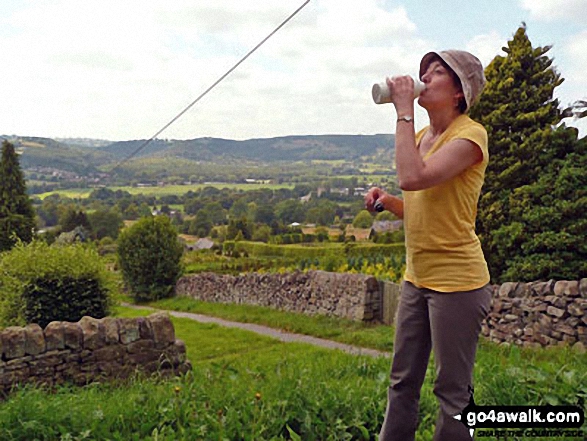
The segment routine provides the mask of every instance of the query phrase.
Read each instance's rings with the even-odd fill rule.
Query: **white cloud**
[[[529,11],[533,19],[548,21],[563,20],[568,20],[575,21],[579,23],[583,23],[587,14],[587,0],[566,0],[562,1],[558,0],[522,0],[521,3],[522,8]]]
[[[0,51],[5,81],[0,83],[0,94],[9,105],[0,110],[0,132],[42,136],[85,136],[115,139],[145,138],[153,134],[201,93],[300,5],[303,1],[237,0],[216,0],[212,2],[194,2],[185,0],[163,3],[154,0],[98,1],[55,0],[51,2],[36,3],[0,18],[0,24],[11,28],[11,32],[0,35]],[[358,133],[389,132],[391,106],[375,106],[370,97],[371,84],[390,74],[416,73],[420,57],[430,48],[430,44],[418,37],[416,27],[403,7],[385,8],[379,0],[313,0],[308,6],[203,100],[163,133],[164,137],[189,138],[203,136],[242,138],[311,133]]]
[[[562,106],[566,106],[580,99],[587,100],[587,78],[586,74],[587,70],[587,30],[572,36],[566,40],[562,49],[562,56],[565,61],[565,70],[561,73],[565,80],[557,89],[560,102]],[[567,124],[578,128],[581,136],[587,136],[587,117],[580,120],[566,120]]]
[[[502,48],[507,42],[508,38],[502,36],[496,31],[494,30],[487,34],[475,36],[466,46],[466,50],[477,56],[485,67],[499,54],[504,55]]]
[[[587,30],[585,30],[580,33],[571,37],[565,42],[565,46],[563,49],[565,56],[569,64],[564,76],[567,80],[575,82],[584,80],[587,69]],[[582,85],[585,91],[587,89],[584,83]]]

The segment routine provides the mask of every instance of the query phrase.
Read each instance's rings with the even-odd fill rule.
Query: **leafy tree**
[[[305,214],[303,206],[301,202],[297,199],[286,199],[276,204],[275,209],[275,214],[277,218],[281,221],[286,224],[290,224],[294,222],[299,222],[303,219]]]
[[[35,214],[29,197],[26,192],[26,186],[25,181],[14,146],[9,141],[4,141],[2,145],[2,152],[0,162],[0,252],[8,250],[12,248],[18,239],[26,243],[30,242],[34,236],[35,218]]]
[[[295,196],[300,197],[304,196],[311,192],[314,188],[308,184],[298,184],[294,187],[293,192]]]
[[[268,225],[272,223],[275,219],[275,213],[272,205],[268,203],[260,203],[257,207],[255,214],[255,221],[259,223],[267,224]]]
[[[36,207],[37,214],[41,220],[44,226],[54,226],[58,224],[59,220],[59,200],[51,197],[47,197],[42,201],[41,205]]]
[[[117,200],[129,197],[132,195],[129,192],[121,190],[116,190],[116,191],[103,187],[105,188],[94,189],[90,194],[88,198],[91,199],[104,201],[113,200]]]
[[[356,217],[354,219],[352,225],[356,228],[369,228],[372,226],[373,222],[373,218],[370,213],[366,210],[362,210],[362,211],[358,213]]]
[[[205,237],[209,235],[212,228],[213,224],[209,216],[208,211],[204,210],[201,210],[197,212],[194,220],[190,224],[189,234],[195,235],[199,237]]]
[[[83,227],[86,231],[90,232],[92,229],[86,213],[81,210],[77,210],[73,207],[69,207],[62,217],[59,222],[61,226],[61,231],[66,232],[72,231],[77,227]]]
[[[120,213],[123,213],[126,217],[126,212],[128,208],[132,205],[135,205],[135,210],[136,208],[136,204],[134,204],[132,198],[128,197],[126,197],[116,202],[118,203],[114,204],[114,206],[118,209]]]
[[[511,246],[519,246],[519,251],[508,259],[508,266],[502,275],[502,279],[507,280],[567,279],[576,280],[587,276],[587,215],[587,138],[583,138],[577,145],[576,151],[568,155],[563,159],[553,159],[536,182],[517,188],[511,196],[511,222],[508,227],[503,229],[497,239]],[[558,142],[573,142],[562,138]]]
[[[379,213],[375,216],[375,220],[380,221],[392,221],[397,220],[397,218],[394,214],[389,211],[384,211]]]
[[[181,204],[181,201],[179,196],[174,194],[170,195],[162,195],[160,199],[161,203],[169,205],[176,205]]]
[[[137,205],[133,202],[134,203],[131,203],[123,210],[124,218],[128,220],[135,220],[139,218],[139,209]]]
[[[337,205],[331,201],[325,200],[319,200],[316,202],[311,202],[312,206],[306,211],[306,222],[324,226],[329,225],[332,223],[336,215],[336,211]]]
[[[270,226],[268,225],[262,225],[258,227],[257,227],[254,232],[252,238],[253,241],[259,241],[267,243],[269,240],[271,236],[272,230]]]
[[[173,225],[178,229],[183,226],[184,222],[183,216],[181,212],[177,211],[175,211],[171,216],[170,218]]]
[[[175,284],[182,273],[181,260],[183,248],[178,239],[177,232],[168,217],[164,216],[144,217],[128,228],[122,231],[118,239],[118,261],[125,284],[130,290],[132,297],[137,301],[148,301],[167,297],[172,294]]]
[[[585,192],[585,141],[578,142],[576,129],[558,125],[563,117],[553,93],[563,80],[552,66],[552,60],[546,55],[550,47],[532,47],[523,24],[504,48],[507,56],[497,56],[486,69],[487,85],[479,102],[471,111],[472,118],[482,123],[488,131],[490,160],[480,201],[477,228],[494,283],[508,280],[523,281],[553,278],[575,279],[586,276],[585,265],[587,254],[585,246],[587,196]]]
[[[116,209],[103,209],[90,213],[88,216],[88,220],[91,227],[92,238],[100,240],[106,237],[109,237],[116,240],[120,231],[124,225],[122,216],[120,214]]]
[[[215,199],[221,195],[222,190],[219,189],[215,187],[209,187],[211,186],[207,187],[204,187],[201,191],[201,195],[204,197]]]
[[[146,202],[143,202],[139,207],[138,211],[139,217],[148,217],[152,216],[152,212],[150,207],[149,206]]]
[[[240,232],[244,240],[250,240],[252,236],[251,227],[248,222],[244,217],[237,220],[231,220],[227,228],[226,236],[226,240],[234,240],[238,234]]]
[[[215,202],[210,202],[206,203],[201,211],[205,211],[208,218],[213,225],[218,225],[226,223],[226,211],[223,207],[219,202],[213,201]]]
[[[240,198],[234,202],[230,208],[229,213],[229,217],[234,220],[239,219],[246,216],[248,208],[247,202],[244,198]]]

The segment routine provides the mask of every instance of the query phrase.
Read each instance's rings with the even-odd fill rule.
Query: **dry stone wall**
[[[173,325],[168,315],[163,313],[156,313],[148,317],[132,318],[113,318],[109,317],[98,320],[90,317],[84,317],[78,322],[50,322],[44,330],[38,325],[30,324],[24,327],[9,327],[0,332],[0,391],[7,392],[16,384],[32,383],[52,386],[68,382],[81,385],[98,380],[127,377],[137,371],[148,373],[160,372],[176,374],[186,372],[192,367],[186,357],[186,346],[181,340],[176,340]]]
[[[494,292],[491,310],[483,327],[482,333],[492,341],[512,343],[525,346],[574,345],[583,349],[587,348],[587,278],[579,281],[554,281],[526,283],[508,283],[494,286]]]
[[[322,314],[357,320],[377,320],[381,315],[381,292],[378,281],[374,277],[361,274],[333,273],[322,271],[309,271],[280,274],[256,273],[248,273],[238,276],[222,275],[207,273],[186,276],[180,279],[176,286],[176,295],[192,297],[196,299],[211,302],[245,304],[271,307],[282,310],[310,314]]]
[[[382,322],[391,326],[394,322],[401,293],[398,285],[390,282],[379,282],[373,277],[359,274],[330,273],[322,271],[311,271],[280,274],[263,274],[249,273],[238,276],[231,276],[208,273],[186,276],[180,279],[176,287],[176,294],[210,302],[262,305],[292,312],[330,315],[357,320]],[[579,281],[555,281],[527,283],[507,283],[495,286],[490,313],[482,328],[482,334],[493,341],[529,346],[546,346],[559,344],[576,345],[580,348],[587,348],[587,278]]]

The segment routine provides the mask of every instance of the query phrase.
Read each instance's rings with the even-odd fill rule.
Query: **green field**
[[[182,195],[190,191],[196,191],[208,187],[212,187],[220,189],[228,188],[226,189],[245,191],[264,189],[269,189],[273,190],[285,188],[290,189],[294,188],[294,184],[257,184],[253,183],[249,184],[245,183],[208,183],[204,184],[180,185],[173,185],[146,187],[134,187],[130,186],[114,187],[107,187],[114,191],[120,190],[128,192],[132,195],[136,195],[140,194],[157,196]],[[77,189],[69,189],[57,190],[40,194],[33,196],[43,199],[48,196],[55,194],[74,199],[83,199],[88,197],[95,188],[81,188]]]

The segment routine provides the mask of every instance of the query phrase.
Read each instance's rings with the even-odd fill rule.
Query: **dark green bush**
[[[0,255],[0,326],[21,325],[32,322],[44,325],[53,320],[64,321],[76,321],[84,315],[90,315],[99,318],[108,314],[110,301],[111,276],[104,263],[95,249],[83,244],[63,245],[50,245],[38,239],[27,245],[20,243],[10,251]]]
[[[108,312],[108,291],[94,278],[75,278],[67,277],[54,279],[46,278],[40,278],[34,280],[24,288],[23,296],[24,304],[24,317],[27,323],[37,323],[43,328],[52,321],[63,321],[76,322],[86,315],[96,318],[104,318]]]
[[[135,301],[147,301],[160,299],[170,296],[173,292],[174,287],[182,272],[181,258],[183,253],[183,247],[179,241],[176,229],[165,215],[154,217],[144,217],[127,229],[122,231],[118,239],[118,260],[124,281]]]

